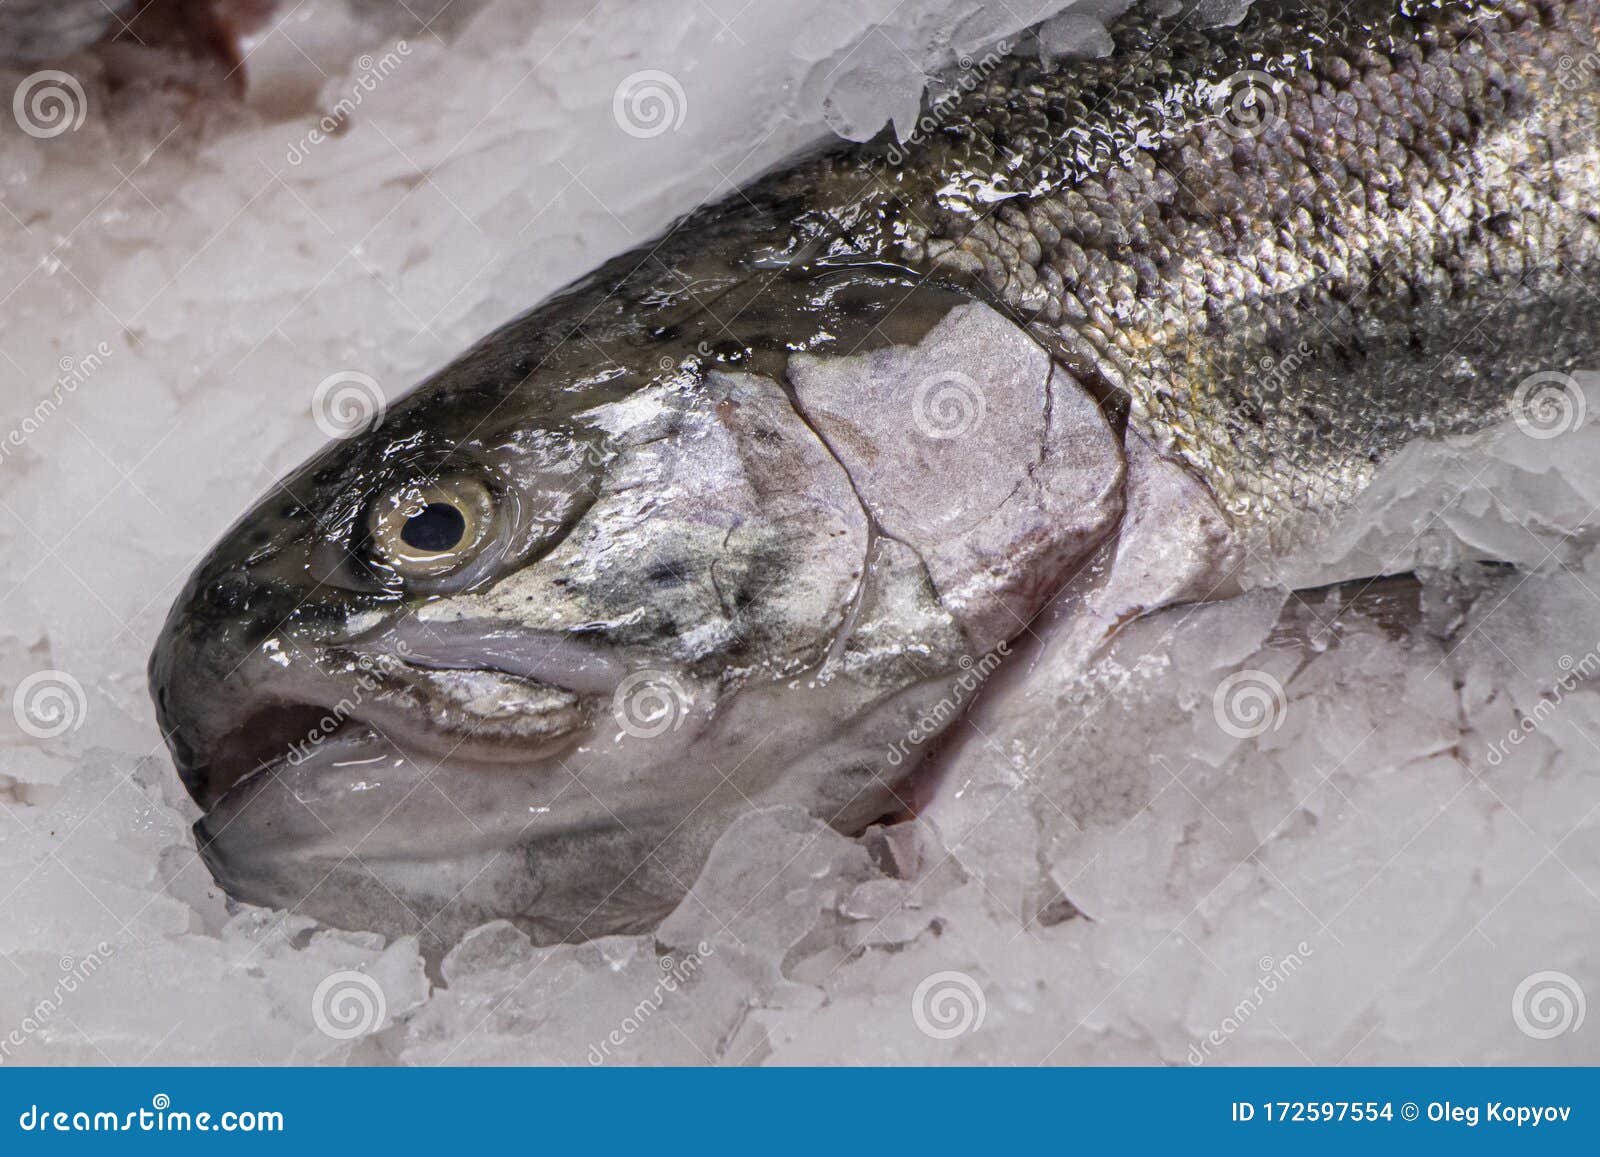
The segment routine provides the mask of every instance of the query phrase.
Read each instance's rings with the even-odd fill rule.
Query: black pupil
[[[462,540],[466,527],[465,518],[457,508],[447,503],[429,503],[420,511],[406,520],[400,533],[403,542],[417,550],[432,553],[438,553],[452,549]]]

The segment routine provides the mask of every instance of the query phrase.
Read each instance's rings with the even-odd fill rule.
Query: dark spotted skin
[[[1351,4],[1260,3],[1237,29],[1201,32],[1178,21],[1122,30],[1116,57],[1075,69],[1064,85],[1023,60],[995,73],[961,109],[971,120],[929,143],[941,192],[911,204],[903,251],[912,261],[959,269],[1026,315],[1072,368],[1129,398],[1134,424],[1196,468],[1239,522],[1273,528],[1333,507],[1361,487],[1374,461],[1415,435],[1466,431],[1500,415],[1519,380],[1534,372],[1594,364],[1600,201],[1593,150],[1600,109],[1596,3],[1363,2]],[[1240,94],[1255,72],[1256,103],[1236,110],[1249,124],[1218,115],[1219,93]],[[977,191],[997,187],[1013,196],[984,206]]]
[[[547,408],[560,398],[515,396],[530,367],[579,394],[636,388],[642,380],[601,349],[655,344],[671,359],[759,364],[795,349],[844,349],[917,335],[940,311],[909,287],[937,285],[1003,306],[1159,446],[1178,453],[1208,484],[1241,529],[1277,536],[1353,496],[1385,454],[1416,435],[1470,431],[1504,415],[1517,383],[1530,374],[1593,364],[1600,276],[1600,179],[1593,140],[1600,118],[1597,0],[1261,2],[1234,28],[1202,29],[1187,15],[1157,19],[1137,9],[1117,27],[1114,55],[1048,71],[1032,58],[984,58],[958,76],[911,142],[838,147],[684,219],[661,241],[616,260],[570,292],[489,339],[456,368],[465,404],[480,405],[488,367],[502,406]]]
[[[1596,3],[1361,0],[1352,4],[1258,2],[1237,29],[1199,30],[1183,19],[1124,23],[1112,58],[1072,64],[1065,78],[1023,58],[1000,65],[919,144],[824,162],[831,172],[862,164],[874,173],[847,213],[850,226],[871,217],[873,246],[918,269],[952,273],[1012,307],[1084,382],[1127,402],[1135,426],[1197,470],[1242,528],[1278,532],[1351,497],[1381,457],[1415,435],[1467,431],[1503,415],[1517,383],[1531,373],[1593,365],[1600,263],[1600,185],[1593,157],[1600,112]]]

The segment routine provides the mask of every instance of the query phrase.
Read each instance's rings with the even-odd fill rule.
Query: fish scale
[[[1515,385],[1528,374],[1593,364],[1595,307],[1590,287],[1600,252],[1596,4],[1579,3],[1257,4],[1237,29],[1200,32],[1181,19],[1123,24],[1115,55],[1052,75],[1033,60],[1010,60],[956,106],[955,117],[902,162],[923,176],[887,181],[903,231],[898,255],[913,266],[959,271],[1025,316],[1079,377],[1099,380],[1127,398],[1133,425],[1157,443],[1180,453],[1241,525],[1279,538],[1346,501],[1368,480],[1374,462],[1413,436],[1469,431],[1502,416]],[[1242,134],[1219,117],[1208,88],[1249,69],[1275,76],[1258,96],[1273,106],[1261,130]],[[1267,405],[1255,390],[1261,366],[1303,343],[1312,350]],[[979,192],[1002,184],[1015,192],[988,205]]]

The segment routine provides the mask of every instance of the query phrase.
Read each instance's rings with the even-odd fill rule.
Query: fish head
[[[1093,403],[1051,396],[1051,362],[988,308],[941,306],[922,343],[728,361],[706,356],[705,342],[644,341],[575,363],[566,353],[530,367],[526,334],[501,333],[278,484],[212,549],[176,602],[151,661],[152,694],[180,776],[203,810],[195,836],[212,874],[235,899],[305,911],[338,926],[449,937],[491,918],[510,918],[542,942],[651,927],[687,891],[717,834],[750,807],[795,804],[847,831],[904,808],[896,789],[938,731],[950,723],[1050,580],[1114,519],[1121,458]],[[912,405],[919,381],[953,368],[968,381],[977,373],[1022,420],[968,446],[923,435]],[[1059,462],[1043,430],[1054,422],[1075,448],[1079,492],[1038,500]]]

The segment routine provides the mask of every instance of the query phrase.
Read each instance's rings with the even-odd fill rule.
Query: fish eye
[[[368,515],[371,550],[378,560],[404,577],[429,577],[448,573],[472,557],[490,537],[495,513],[495,501],[487,488],[475,478],[452,476],[429,482],[409,482],[390,489],[373,504]]]

